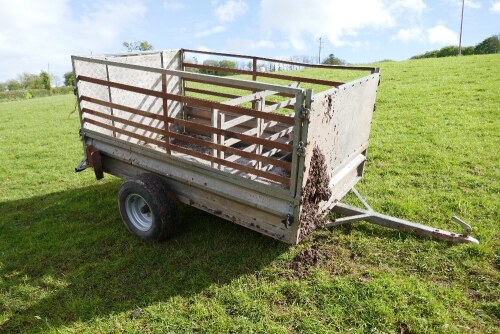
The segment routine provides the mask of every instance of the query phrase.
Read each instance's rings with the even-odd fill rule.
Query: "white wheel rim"
[[[139,195],[134,193],[127,196],[125,200],[125,206],[127,217],[134,227],[141,231],[148,231],[152,227],[153,219],[150,207],[143,197]]]

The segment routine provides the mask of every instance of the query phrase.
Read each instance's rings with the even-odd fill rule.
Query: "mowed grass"
[[[168,242],[155,245],[144,244],[129,235],[119,217],[116,201],[120,180],[107,175],[104,180],[95,181],[92,171],[76,174],[72,171],[82,156],[82,147],[78,137],[78,118],[76,114],[69,115],[74,106],[74,96],[59,96],[0,104],[0,316],[0,333],[106,333],[127,332],[148,333],[219,332],[320,333],[498,333],[500,322],[499,185],[500,55],[381,63],[382,80],[373,125],[366,173],[358,188],[376,210],[438,227],[459,230],[449,219],[455,214],[474,225],[474,236],[480,239],[481,245],[452,245],[362,223],[329,231],[317,231],[299,246],[289,246],[189,207],[181,206],[182,232]],[[315,266],[302,266],[308,275],[300,279],[288,265],[302,249],[319,249],[323,259]],[[314,71],[316,77],[328,78],[329,73]]]

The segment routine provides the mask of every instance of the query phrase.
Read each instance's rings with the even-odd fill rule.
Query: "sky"
[[[277,58],[299,55],[318,56],[320,37],[322,41],[321,58],[332,54],[351,63],[360,64],[386,59],[400,60],[448,45],[458,45],[462,0],[343,0],[198,0],[0,0],[0,82],[15,78],[23,72],[38,73],[43,70],[60,77],[71,68],[70,56],[124,52],[123,41],[148,41],[158,50],[185,48],[226,52]],[[500,33],[500,0],[465,0],[465,6],[462,45],[475,45],[486,38]]]

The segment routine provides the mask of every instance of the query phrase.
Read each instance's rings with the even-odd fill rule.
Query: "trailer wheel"
[[[157,175],[146,173],[148,174],[142,174],[135,178],[124,182],[119,191],[118,198],[119,210],[123,221],[130,233],[142,240],[148,242],[157,242],[165,240],[173,234],[178,224],[177,205],[177,200],[175,195],[164,183]]]

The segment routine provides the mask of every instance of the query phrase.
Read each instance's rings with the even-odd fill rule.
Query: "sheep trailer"
[[[370,130],[380,78],[379,69],[375,67],[319,65],[249,56],[182,49],[174,50],[106,55],[86,57],[71,56],[76,82],[75,93],[78,101],[84,157],[75,171],[92,167],[98,180],[106,173],[125,179],[118,193],[119,212],[126,227],[132,234],[145,241],[152,242],[163,240],[174,234],[178,224],[177,203],[181,202],[284,242],[295,245],[318,228],[363,221],[454,242],[478,242],[469,235],[470,226],[456,218],[464,229],[464,233],[454,233],[380,214],[371,209],[354,187],[364,174]],[[350,74],[348,82],[318,79],[315,71],[333,71]],[[342,198],[352,190],[366,207],[360,208],[341,203]],[[198,63],[197,59],[209,58],[240,61],[241,66],[226,66],[222,60]],[[326,215],[335,211],[337,218],[328,220]],[[313,71],[300,71],[309,66]]]

